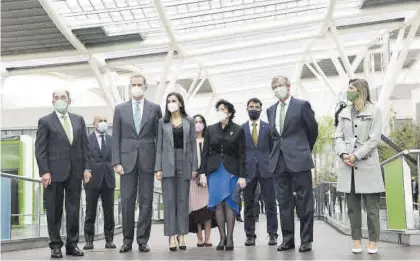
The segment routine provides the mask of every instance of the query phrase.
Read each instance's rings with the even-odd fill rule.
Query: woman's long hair
[[[188,116],[185,110],[185,107],[184,100],[181,94],[176,92],[172,92],[168,94],[166,98],[165,113],[164,120],[163,120],[165,123],[170,122],[171,117],[172,113],[168,110],[168,102],[167,102],[170,96],[174,96],[178,99],[179,103],[179,111],[182,117],[186,118]]]
[[[205,119],[204,116],[200,115],[202,114],[198,114],[193,117],[194,118],[194,122],[196,117],[197,117],[201,118],[202,124],[203,122],[204,127],[202,131],[202,137],[204,137],[207,129],[207,124]]]
[[[367,81],[363,79],[353,79],[348,82],[356,88],[359,95],[358,99],[354,102],[354,106],[358,112],[359,112],[363,111],[367,103],[372,103],[370,99],[370,94],[369,85]]]

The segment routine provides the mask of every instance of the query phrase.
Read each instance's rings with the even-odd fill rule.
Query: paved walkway
[[[91,251],[85,251],[85,256],[81,258],[63,256],[67,260],[174,260],[178,259],[197,260],[229,260],[233,259],[240,260],[284,260],[288,259],[295,260],[359,260],[363,259],[372,260],[413,260],[420,259],[420,247],[406,246],[396,244],[384,243],[379,243],[379,254],[372,256],[366,253],[355,255],[351,253],[351,238],[340,233],[322,221],[315,221],[313,251],[306,253],[299,253],[297,249],[285,252],[278,252],[275,246],[271,247],[267,245],[268,239],[265,232],[265,218],[261,216],[260,221],[257,225],[258,235],[256,247],[244,247],[245,236],[243,230],[243,223],[237,223],[235,230],[235,250],[230,252],[215,251],[215,248],[197,248],[195,235],[188,235],[186,239],[188,249],[185,251],[169,252],[168,245],[168,239],[163,236],[163,225],[153,225],[152,235],[150,240],[151,252],[147,253],[140,253],[135,244],[132,252],[121,254],[117,250],[109,250],[104,248],[104,241],[95,242],[95,249]],[[49,249],[47,248],[33,249],[23,251],[2,253],[1,260],[44,260],[49,258]],[[212,230],[212,240],[214,246],[218,243],[218,233],[216,228]],[[122,240],[122,235],[116,235],[115,242],[119,248],[121,244]],[[299,230],[299,223],[296,221],[296,229],[297,235]],[[296,242],[297,248],[300,242]],[[78,247],[83,248],[82,243]],[[368,242],[364,242],[365,247]]]

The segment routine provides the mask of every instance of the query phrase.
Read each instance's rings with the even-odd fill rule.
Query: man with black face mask
[[[266,205],[267,227],[267,232],[269,236],[269,245],[277,245],[277,235],[278,226],[275,195],[274,189],[273,174],[268,170],[270,154],[272,149],[273,140],[271,128],[269,124],[260,120],[260,116],[262,107],[262,102],[257,98],[251,98],[246,105],[250,120],[242,125],[245,134],[246,152],[246,171],[247,185],[243,191],[245,205],[244,210],[245,221],[244,226],[247,239],[244,246],[254,246],[256,237],[255,230],[255,216],[254,209],[256,188],[259,182],[261,189],[261,193],[264,199]]]

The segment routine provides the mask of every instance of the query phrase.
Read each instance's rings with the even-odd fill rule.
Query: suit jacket
[[[89,157],[91,163],[92,177],[91,181],[87,184],[87,188],[98,188],[102,186],[104,178],[107,189],[108,188],[115,188],[115,174],[112,165],[112,136],[105,134],[105,146],[104,151],[101,151],[95,131],[88,136],[90,156]]]
[[[292,97],[289,104],[284,122],[283,133],[280,135],[276,128],[276,113],[279,102],[278,102],[267,109],[267,114],[269,122],[274,134],[274,139],[273,150],[270,157],[270,171],[275,172],[280,155],[284,158],[285,166],[292,172],[298,172],[310,170],[314,167],[312,156],[312,150],[315,144],[318,134],[318,125],[314,115],[314,113],[309,102],[304,100],[296,99]],[[279,166],[280,168],[284,168],[284,166]]]
[[[209,175],[220,167],[222,161],[227,171],[233,175],[245,178],[245,136],[242,127],[230,121],[227,126],[223,130],[221,123],[217,123],[208,127],[205,134],[203,148],[201,163],[199,173],[204,173]]]
[[[91,168],[88,160],[89,154],[86,127],[83,117],[72,113],[68,113],[73,129],[73,141],[71,145],[69,141],[62,125],[56,113],[53,112],[39,119],[35,143],[35,154],[39,170],[39,175],[41,176],[47,173],[51,173],[51,180],[54,182],[62,182],[68,179],[69,176],[82,180],[84,171]]]
[[[125,173],[131,173],[134,169],[138,158],[141,172],[153,173],[154,169],[156,149],[156,143],[158,126],[158,122],[162,115],[160,106],[145,99],[144,100],[144,104],[141,122],[141,127],[138,135],[136,131],[133,115],[132,101],[130,100],[116,106],[114,111],[113,128],[113,137],[112,161],[113,165],[122,165]]]
[[[155,167],[155,171],[162,171],[162,177],[166,178],[175,176],[175,153],[173,132],[173,128],[171,122],[165,123],[162,117],[159,121],[157,144]],[[195,124],[194,119],[190,118],[182,118],[183,138],[183,146],[185,158],[185,165],[184,167],[185,173],[181,173],[185,179],[190,179],[192,175],[192,172],[197,172],[197,148],[195,130]]]
[[[259,172],[262,178],[271,178],[274,173],[269,171],[269,160],[273,144],[272,130],[268,123],[260,120],[258,139],[257,145],[255,145],[252,138],[252,134],[250,130],[250,126],[248,121],[242,125],[245,135],[246,164],[246,176],[248,180],[253,180],[257,176],[257,172]]]

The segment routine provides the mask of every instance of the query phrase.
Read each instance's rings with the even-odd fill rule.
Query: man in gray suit
[[[278,252],[295,248],[294,235],[294,205],[296,205],[297,214],[300,220],[300,227],[301,245],[299,249],[300,252],[306,252],[311,250],[313,238],[313,228],[314,208],[312,188],[312,175],[311,170],[314,166],[312,158],[312,150],[315,144],[318,134],[318,125],[315,119],[313,111],[309,102],[291,97],[290,92],[290,83],[287,77],[281,76],[275,76],[272,81],[272,88],[279,101],[267,110],[267,114],[270,125],[274,131],[273,138],[273,149],[270,157],[269,168],[270,172],[274,173],[276,196],[279,203],[280,218],[283,240],[282,244],[278,247]],[[293,192],[296,192],[296,200],[294,199]]]
[[[134,238],[134,219],[136,198],[138,197],[139,205],[139,214],[137,226],[137,242],[139,246],[139,251],[144,252],[149,252],[150,248],[147,244],[150,236],[153,206],[154,170],[158,122],[162,115],[160,106],[145,99],[144,92],[147,88],[146,78],[142,75],[132,76],[130,81],[132,98],[127,102],[120,104],[115,107],[113,123],[113,141],[112,162],[116,173],[120,175],[120,191],[122,208],[123,230],[123,244],[120,250],[121,253],[131,251]]]

